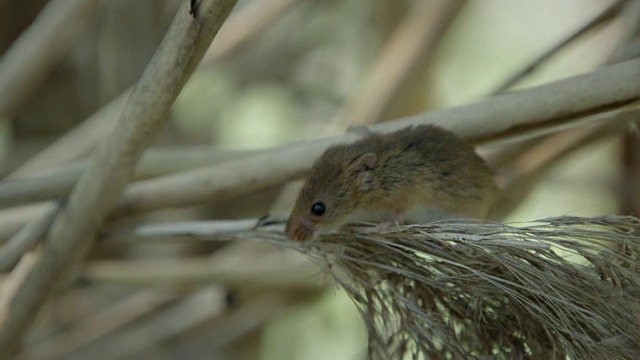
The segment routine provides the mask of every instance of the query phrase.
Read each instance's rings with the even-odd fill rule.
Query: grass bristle
[[[353,227],[303,244],[295,244],[284,239],[275,239],[279,244],[295,248],[325,264],[338,283],[346,290],[360,311],[369,332],[369,357],[379,359],[565,359],[636,359],[640,353],[640,222],[637,218],[609,216],[593,218],[563,217],[510,225],[486,222],[444,221],[421,225],[399,226],[380,232],[366,226]]]

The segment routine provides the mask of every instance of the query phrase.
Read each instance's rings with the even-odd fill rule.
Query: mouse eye
[[[322,216],[325,212],[325,207],[324,203],[320,202],[316,202],[312,204],[311,211],[314,215],[318,216]]]

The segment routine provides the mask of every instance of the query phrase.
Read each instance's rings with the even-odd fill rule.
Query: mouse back
[[[431,214],[444,214],[455,217],[485,217],[495,188],[492,172],[471,146],[449,131],[434,126],[423,125],[407,128],[385,135],[373,134],[351,144],[333,146],[327,149],[314,165],[296,201],[287,226],[287,237],[298,240],[306,240],[314,236],[318,230],[334,230],[345,222],[356,220],[378,220],[380,214],[393,215],[395,221],[406,214],[426,214],[418,218],[409,220],[422,222],[430,219]]]

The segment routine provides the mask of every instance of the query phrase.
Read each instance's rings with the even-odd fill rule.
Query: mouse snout
[[[310,239],[314,236],[315,232],[315,226],[310,223],[306,221],[293,221],[290,219],[287,224],[285,233],[288,238],[292,240],[299,241],[305,241]]]

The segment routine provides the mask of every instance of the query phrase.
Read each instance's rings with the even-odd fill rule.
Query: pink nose
[[[287,224],[286,231],[286,235],[289,239],[297,241],[305,241],[311,239],[314,235],[314,226],[304,221],[292,221],[290,220]]]

